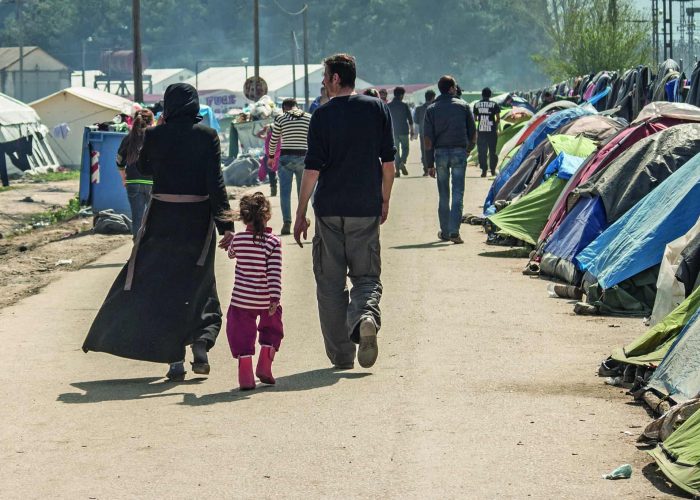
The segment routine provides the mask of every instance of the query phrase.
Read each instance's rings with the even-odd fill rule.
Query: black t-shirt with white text
[[[500,115],[501,110],[498,104],[493,101],[487,100],[480,100],[474,106],[474,117],[478,125],[477,129],[479,133],[497,133],[497,128],[496,117]]]

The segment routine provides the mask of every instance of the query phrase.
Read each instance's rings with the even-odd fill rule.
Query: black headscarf
[[[198,94],[194,87],[185,83],[176,83],[168,86],[164,95],[164,108],[163,115],[166,121],[170,121],[174,119],[180,119],[184,121],[190,120],[194,122],[202,121],[202,117],[198,115],[200,107],[199,103]]]

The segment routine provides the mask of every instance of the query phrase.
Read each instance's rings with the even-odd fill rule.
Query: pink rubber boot
[[[249,356],[239,356],[238,361],[239,362],[238,369],[238,375],[240,390],[251,390],[256,388],[255,379],[253,374],[252,361],[252,356],[248,355]]]
[[[256,369],[256,376],[264,383],[274,385],[276,382],[272,374],[272,363],[274,359],[275,351],[274,347],[266,345],[262,345],[261,348],[259,358]]]

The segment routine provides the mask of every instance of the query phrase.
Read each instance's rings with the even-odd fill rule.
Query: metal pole
[[[86,87],[85,74],[85,64],[86,40],[82,40],[82,87]]]
[[[134,102],[143,102],[143,73],[141,51],[140,17],[140,0],[132,0],[133,44],[133,48],[134,52],[133,56],[134,90]]]
[[[296,101],[297,96],[296,87],[296,43],[294,31],[291,31],[291,54],[292,68],[293,84],[292,82],[293,88],[293,97]]]
[[[199,66],[199,62],[201,61],[196,61],[195,66],[195,88],[198,92],[198,82]]]
[[[16,0],[16,17],[18,25],[18,35],[19,57],[19,76],[18,97],[20,101],[24,101],[24,57],[23,34],[23,18],[22,13],[21,0]]]
[[[308,62],[308,25],[307,20],[308,6],[306,3],[303,8],[303,46],[304,54],[303,52],[304,72],[304,79],[305,101],[304,110],[309,110],[309,85]]]
[[[259,0],[254,0],[254,11],[253,15],[254,29],[254,74],[256,82],[255,83],[257,86],[257,81],[259,77],[260,55],[259,25]]]

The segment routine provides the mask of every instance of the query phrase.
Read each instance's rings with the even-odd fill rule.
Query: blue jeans
[[[454,237],[459,235],[462,215],[467,155],[465,148],[437,148],[435,152],[435,159],[437,182],[439,198],[438,214],[441,231],[444,237]],[[451,190],[452,199],[450,205],[450,176],[452,177]]]
[[[127,183],[126,187],[128,199],[130,205],[132,218],[132,234],[135,239],[141,226],[145,210],[150,201],[152,186],[151,184]]]
[[[283,219],[283,222],[292,222],[291,205],[291,193],[293,178],[296,177],[297,196],[299,194],[304,167],[304,156],[292,155],[281,155],[279,161],[279,169],[278,173],[280,188],[280,201]]]

